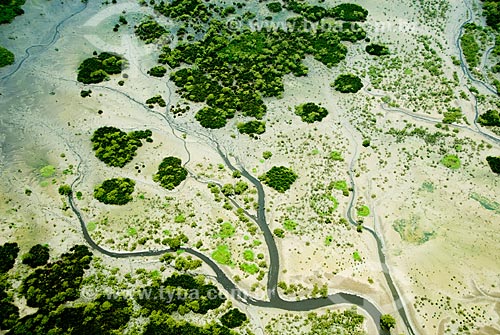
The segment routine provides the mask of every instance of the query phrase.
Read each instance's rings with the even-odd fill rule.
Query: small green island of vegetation
[[[254,120],[251,121],[243,123],[239,123],[237,126],[239,132],[243,134],[247,134],[254,138],[257,137],[254,135],[259,135],[264,133],[266,129],[266,123],[262,121]]]
[[[299,105],[295,107],[295,114],[301,117],[302,121],[309,123],[312,123],[316,121],[320,121],[329,114],[326,108],[319,106],[312,102],[307,102],[309,103],[304,103]]]
[[[488,111],[484,113],[479,116],[477,121],[480,125],[490,127],[500,127],[500,116],[498,111],[496,110],[488,110]]]
[[[123,205],[131,201],[132,197],[131,195],[134,191],[135,186],[135,182],[128,178],[112,178],[114,179],[105,180],[102,184],[95,187],[94,192],[94,198],[101,202],[105,204],[119,205]]]
[[[459,169],[461,165],[461,162],[457,155],[450,154],[445,156],[444,156],[441,161],[442,164],[448,168],[451,169],[456,170],[454,169]]]
[[[486,160],[490,167],[493,173],[500,174],[500,156],[488,156],[486,159]]]
[[[0,68],[3,67],[14,64],[15,58],[15,57],[13,53],[7,49],[1,46],[0,47]]]
[[[24,9],[23,11],[22,7],[25,3],[25,0],[2,0],[0,3],[0,24],[6,24],[12,22],[15,17],[24,14]]]
[[[390,52],[389,53],[389,49],[387,46],[380,44],[373,43],[368,45],[367,45],[365,49],[368,54],[376,56],[388,55]]]
[[[260,180],[270,187],[281,193],[283,193],[288,190],[298,177],[298,175],[294,173],[291,169],[283,166],[275,166],[268,171],[264,174],[259,177]]]
[[[141,40],[145,41],[146,44],[152,43],[162,36],[167,33],[166,29],[154,20],[147,20],[140,23],[138,27],[136,28],[135,33]]]
[[[108,80],[110,75],[121,73],[124,66],[125,66],[126,62],[123,58],[117,55],[106,52],[103,52],[98,55],[94,51],[94,56],[86,59],[80,64],[78,71],[77,80],[85,84],[99,83],[105,80]]]
[[[254,31],[244,28],[248,23],[244,16],[236,16],[236,20],[241,20],[241,29],[232,29],[216,16],[223,18],[234,11],[201,1],[184,1],[162,2],[154,7],[156,11],[184,25],[182,36],[188,28],[193,28],[197,34],[203,33],[200,39],[183,39],[173,48],[166,45],[162,47],[158,62],[167,65],[173,69],[170,78],[178,88],[177,92],[181,97],[193,102],[204,102],[207,106],[202,107],[195,115],[196,120],[205,128],[216,129],[224,127],[229,119],[240,113],[244,116],[262,119],[267,110],[263,97],[281,97],[284,91],[283,77],[288,74],[299,76],[306,76],[309,70],[302,62],[308,54],[328,67],[334,67],[346,58],[347,48],[341,41],[355,42],[365,39],[366,33],[360,25],[347,22],[340,23],[339,29],[319,29],[315,31],[306,28],[311,21],[317,21],[326,17],[338,19],[342,21],[364,21],[368,14],[367,10],[356,4],[343,4],[330,8],[291,1],[283,2],[273,2],[266,5],[270,11],[287,10],[301,15],[287,19],[287,30],[265,28]],[[163,67],[161,71],[149,70],[150,75],[164,76]]]
[[[122,167],[132,160],[135,155],[138,148],[142,146],[142,139],[144,139],[148,142],[152,142],[151,138],[152,134],[151,130],[139,131],[134,131],[127,133],[117,128],[109,126],[104,126],[96,130],[91,138],[96,157],[98,158],[106,164],[115,167]]]
[[[359,91],[363,86],[361,79],[357,76],[353,74],[340,74],[331,85],[334,89],[342,93],[355,93]]]
[[[186,169],[182,166],[182,160],[176,157],[170,156],[165,158],[164,158],[160,165],[157,173],[153,177],[153,181],[160,183],[161,186],[169,190],[173,190],[177,186],[186,179],[188,173]]]

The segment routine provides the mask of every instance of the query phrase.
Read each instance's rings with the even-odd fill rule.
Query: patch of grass
[[[217,263],[225,265],[232,265],[233,263],[231,259],[231,253],[228,246],[221,244],[223,245],[218,245],[216,250],[212,253],[212,257]]]
[[[341,190],[344,196],[349,196],[349,189],[346,181],[344,180],[337,180],[339,181],[335,181],[330,184],[329,187],[331,189]]]
[[[338,206],[338,202],[336,198],[331,195],[327,194],[322,194],[324,195],[316,195],[312,197],[310,203],[312,208],[317,214],[321,216],[330,215],[336,210]]]
[[[435,188],[435,186],[432,182],[428,181],[424,181],[420,189],[431,193],[434,192]]]
[[[245,272],[253,275],[259,272],[259,268],[256,264],[250,263],[243,263],[240,265],[240,269]]]
[[[50,165],[47,165],[41,168],[40,168],[39,172],[41,176],[45,178],[49,178],[51,177],[55,174],[56,170],[54,166]]]
[[[292,231],[296,230],[297,224],[295,221],[289,219],[285,219],[283,224],[283,228],[288,231]]]
[[[219,234],[216,236],[223,239],[232,237],[235,233],[235,227],[229,222],[224,222],[221,226]]]
[[[245,250],[243,254],[243,258],[247,261],[254,261],[255,257],[254,252],[252,250],[246,249],[248,250]]]
[[[410,219],[399,219],[394,221],[393,228],[396,232],[398,232],[402,240],[419,245],[424,243],[435,237],[436,235],[435,231],[430,232],[424,231],[421,228],[419,224],[420,218],[416,216],[410,216]]]
[[[496,214],[500,214],[500,203],[496,202],[478,194],[474,192],[470,194],[470,198],[479,202],[481,206],[488,210],[494,211]]]
[[[97,223],[95,222],[91,222],[93,221],[87,223],[87,229],[90,233],[90,231],[94,231],[97,227]]]
[[[174,219],[174,222],[177,223],[184,223],[186,220],[185,216],[182,214],[177,215]]]
[[[341,153],[337,151],[332,151],[330,154],[330,159],[337,161],[344,161],[344,158],[343,158]]]
[[[456,169],[460,168],[461,164],[461,162],[459,158],[455,155],[450,154],[445,156],[444,156],[441,161],[442,164],[448,168],[452,169]]]
[[[358,251],[355,251],[353,254],[353,258],[356,262],[357,261],[361,262],[362,260],[362,259]]]
[[[137,235],[137,231],[136,228],[132,227],[131,227],[127,229],[127,233],[129,236],[133,236]]]
[[[358,217],[359,216],[368,216],[370,214],[370,210],[369,209],[366,205],[364,205],[360,206],[357,210]]]
[[[333,236],[329,235],[327,236],[326,237],[324,241],[324,245],[326,246],[330,246],[332,244],[333,240]]]

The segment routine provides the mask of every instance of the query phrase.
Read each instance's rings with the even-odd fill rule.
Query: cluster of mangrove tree
[[[104,126],[95,131],[91,138],[96,157],[108,165],[116,167],[122,167],[132,160],[135,155],[138,148],[142,146],[141,140],[144,139],[148,142],[152,142],[151,138],[152,134],[151,130],[139,131],[134,131],[127,133],[115,127],[108,126]]]
[[[147,20],[140,23],[138,27],[135,29],[135,33],[140,39],[145,41],[146,44],[155,42],[160,37],[167,33],[167,30],[160,24],[153,20]]]
[[[500,116],[498,111],[496,110],[488,110],[488,111],[484,113],[479,116],[477,122],[483,126],[489,126],[500,127]]]
[[[170,156],[163,159],[163,160],[159,166],[158,171],[153,177],[153,181],[160,183],[161,186],[169,190],[173,190],[177,186],[186,179],[188,173],[186,169],[182,166],[182,162],[180,158]]]
[[[356,4],[347,3],[341,4],[331,8],[327,8],[315,5],[310,5],[306,3],[293,0],[284,0],[286,9],[287,9],[301,15],[311,21],[315,22],[325,18],[333,18],[345,21],[365,21],[368,14],[368,11],[362,7]]]
[[[123,205],[131,201],[132,197],[131,195],[134,191],[135,185],[135,181],[128,178],[115,178],[106,180],[101,184],[95,187],[94,192],[94,198],[101,202],[105,204],[119,205]]]
[[[377,56],[388,55],[390,52],[388,47],[384,45],[380,44],[372,43],[368,45],[367,45],[365,49],[368,54]]]
[[[355,93],[359,91],[363,86],[361,79],[357,76],[353,74],[340,74],[331,85],[334,89],[342,93]]]
[[[346,58],[347,48],[341,41],[355,41],[363,39],[367,35],[358,24],[342,24],[340,29],[307,29],[307,19],[301,16],[288,19],[287,24],[291,29],[282,29],[274,30],[265,28],[255,31],[248,29],[237,30],[231,29],[223,22],[216,19],[209,20],[207,15],[207,30],[201,39],[193,42],[182,42],[172,49],[168,46],[163,47],[158,61],[175,69],[182,64],[190,65],[173,72],[170,76],[178,88],[178,92],[182,97],[194,102],[204,102],[209,106],[197,112],[196,119],[206,128],[221,128],[237,111],[260,120],[267,111],[262,97],[279,97],[283,92],[283,76],[290,73],[299,76],[307,75],[308,69],[301,61],[309,54],[330,68]],[[163,3],[156,7],[162,14],[175,18],[183,18],[188,15],[202,18],[199,12],[208,8],[202,1],[174,1],[170,3]],[[356,5],[344,4],[325,11],[342,20],[364,20],[367,11]],[[287,9],[294,8],[295,4],[288,2]],[[158,75],[164,75],[162,70]]]
[[[4,24],[12,22],[13,19],[17,16],[24,14],[24,9],[23,11],[22,7],[25,3],[25,0],[4,0],[0,2],[0,24]]]
[[[302,121],[309,123],[312,123],[316,121],[320,121],[329,114],[326,108],[319,106],[312,102],[307,102],[309,103],[304,103],[299,105],[295,107],[295,114],[301,117]]]
[[[274,166],[264,174],[258,177],[260,180],[270,187],[281,193],[283,193],[290,188],[293,183],[298,177],[298,175],[294,173],[292,169],[282,166]]]
[[[0,68],[5,66],[13,64],[15,60],[15,57],[13,53],[7,49],[3,47],[0,46]]]
[[[493,173],[500,174],[500,156],[488,156],[486,159],[486,160],[490,167]]]
[[[124,66],[125,66],[126,62],[123,58],[117,55],[106,52],[103,52],[98,55],[94,51],[94,56],[83,61],[78,68],[77,80],[85,84],[98,83],[108,79],[110,75],[121,73]]]
[[[248,134],[248,135],[253,138],[257,138],[256,137],[255,135],[259,135],[264,133],[266,129],[266,123],[263,121],[253,120],[243,123],[238,123],[237,126],[239,132],[243,134]]]

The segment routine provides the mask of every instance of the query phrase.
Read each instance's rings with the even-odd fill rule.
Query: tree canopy
[[[110,75],[121,73],[124,66],[125,66],[126,62],[123,58],[117,55],[106,52],[102,52],[101,54],[85,59],[78,68],[77,80],[85,84],[98,83],[108,79]]]
[[[383,330],[390,330],[390,329],[395,327],[396,323],[396,320],[392,316],[388,314],[385,314],[380,317],[380,325]]]
[[[0,47],[0,68],[5,66],[13,64],[15,60],[15,57],[13,53],[7,49],[1,46]]]
[[[367,45],[365,49],[368,54],[378,56],[387,55],[391,52],[389,52],[389,48],[387,46],[380,44],[373,43],[368,45]]]
[[[363,86],[363,85],[360,78],[353,74],[347,73],[349,74],[343,74],[339,75],[331,85],[333,87],[338,91],[342,93],[355,93],[359,91]]]
[[[107,126],[96,129],[91,139],[96,157],[109,166],[122,167],[132,160],[135,155],[138,148],[142,146],[141,140],[144,139],[149,142],[151,141],[152,132],[150,130],[140,131],[135,131],[127,133],[115,127]]]
[[[500,116],[498,111],[496,110],[488,110],[488,111],[482,114],[478,117],[478,118],[477,122],[483,126],[493,126],[500,127]]]
[[[275,166],[268,171],[264,174],[259,177],[260,180],[277,191],[283,193],[290,188],[293,183],[299,177],[291,169],[283,166]]]
[[[170,156],[163,159],[163,160],[159,166],[158,171],[153,177],[153,181],[160,183],[161,186],[169,190],[173,190],[177,186],[186,179],[188,173],[186,169],[182,165],[182,160],[176,157]]]
[[[22,259],[23,264],[29,265],[30,267],[34,268],[40,266],[45,265],[49,259],[49,250],[48,246],[39,244],[37,244],[30,248],[30,249],[28,253],[24,255],[23,256],[23,261]]]
[[[0,24],[4,24],[12,22],[13,19],[17,16],[24,14],[24,9],[23,11],[22,7],[25,3],[25,0],[2,0],[0,3]]]
[[[493,156],[488,156],[486,159],[486,160],[490,167],[493,173],[500,174],[500,156],[495,157]]]
[[[302,121],[309,123],[312,123],[316,121],[320,121],[328,115],[328,111],[323,107],[319,106],[312,102],[307,102],[309,103],[304,103],[299,105],[295,107],[295,114],[301,117]]]
[[[235,328],[241,326],[248,319],[245,313],[242,313],[239,309],[235,308],[231,309],[223,315],[220,319],[221,323],[225,326],[229,328]]]
[[[123,205],[131,201],[132,197],[131,195],[134,191],[135,183],[136,182],[128,178],[114,178],[112,179],[106,180],[101,184],[95,187],[94,192],[94,198],[105,204],[119,205]]]

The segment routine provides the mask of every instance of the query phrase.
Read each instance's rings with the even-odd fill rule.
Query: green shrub
[[[196,113],[195,118],[203,127],[212,129],[216,129],[221,128],[225,126],[228,118],[230,118],[235,114],[229,114],[220,108],[204,107]]]
[[[441,163],[448,168],[452,169],[456,169],[460,168],[461,164],[460,160],[457,155],[453,155],[449,154],[451,155],[447,155],[442,158]]]
[[[462,48],[463,53],[469,67],[474,67],[478,66],[480,59],[479,50],[480,52],[480,47],[476,40],[474,35],[475,25],[471,23],[465,26],[465,33],[461,36],[460,40],[460,44]]]
[[[13,53],[7,49],[0,46],[0,68],[5,66],[13,64],[15,60],[15,57]]]
[[[292,170],[286,167],[282,166],[275,166],[268,171],[264,174],[258,178],[270,187],[281,193],[282,193],[289,189],[293,183],[298,177]]]
[[[330,15],[335,18],[346,21],[365,21],[368,15],[368,11],[364,8],[356,4],[348,3],[344,3],[333,7],[330,11]]]
[[[91,138],[96,157],[109,166],[122,167],[132,160],[135,155],[138,148],[142,146],[142,139],[146,140],[151,139],[152,133],[150,130],[140,131],[134,131],[127,134],[127,133],[117,128],[108,126],[104,126],[96,130]]]
[[[66,184],[65,185],[61,185],[58,190],[58,191],[60,195],[67,196],[71,194],[72,192],[71,186]]]
[[[136,28],[135,33],[140,39],[145,41],[146,44],[151,43],[155,41],[162,36],[167,33],[166,29],[154,20],[147,20],[140,23],[138,27]]]
[[[102,52],[101,54],[84,60],[78,68],[77,80],[85,84],[98,83],[108,79],[110,75],[121,73],[124,66],[125,66],[126,62],[123,58],[117,55],[106,52]]]
[[[112,178],[114,179],[105,180],[102,184],[95,187],[94,192],[94,197],[101,202],[106,204],[119,205],[124,205],[132,200],[131,194],[134,192],[135,182],[128,178]]]
[[[391,52],[389,52],[389,48],[387,46],[380,44],[373,43],[368,45],[367,45],[365,49],[368,54],[378,56],[387,55]]]
[[[480,115],[477,121],[483,126],[493,126],[500,127],[500,116],[498,111],[496,110],[488,110],[488,111]]]
[[[23,264],[25,264],[33,268],[40,266],[45,265],[49,259],[49,250],[48,246],[40,245],[42,244],[37,244],[30,248],[29,252],[27,254],[23,255],[23,261],[22,259]]]
[[[221,316],[220,320],[222,324],[223,325],[229,328],[233,328],[240,327],[243,323],[247,321],[247,316],[239,310],[236,308],[232,308],[234,309],[231,309],[223,315]]]
[[[161,95],[156,95],[146,100],[146,104],[150,105],[154,104],[158,104],[161,107],[166,107],[166,103],[164,99],[163,99]]]
[[[311,102],[301,104],[295,107],[295,114],[301,117],[302,121],[309,123],[312,123],[316,121],[320,121],[328,115],[328,111],[324,108],[319,106]]]
[[[381,315],[380,320],[380,326],[383,330],[388,331],[392,328],[394,328],[396,324],[396,322],[395,318],[388,314],[383,314],[385,315]]]
[[[153,181],[160,183],[161,186],[169,190],[173,190],[177,186],[186,179],[188,173],[186,169],[182,166],[182,162],[179,158],[170,156],[163,159],[163,160],[159,166],[158,171],[153,177]]]
[[[500,174],[500,156],[495,157],[493,156],[488,156],[486,159],[486,160],[490,167],[493,172],[497,174]]]
[[[6,243],[2,245],[0,245],[0,259],[2,260],[0,263],[0,274],[5,273],[12,269],[14,265],[20,249],[19,248],[18,244],[14,242],[15,243]]]
[[[330,154],[330,159],[334,160],[335,161],[344,161],[344,158],[343,158],[341,153],[337,151],[332,151]]]
[[[277,228],[273,230],[273,234],[278,237],[280,238],[284,238],[285,234],[285,231],[284,230],[280,228]]]
[[[255,134],[259,135],[265,132],[266,128],[265,125],[266,123],[262,121],[258,121],[254,120],[244,123],[238,123],[237,127],[240,133],[245,134],[250,134],[248,135],[252,136]]]
[[[160,65],[161,66],[156,66],[147,71],[148,74],[155,77],[163,77],[167,71],[166,68]]]
[[[266,5],[266,6],[270,12],[275,13],[281,12],[282,10],[282,6],[280,2],[272,2],[267,4]]]
[[[342,93],[355,93],[359,91],[363,86],[363,85],[360,78],[355,75],[351,74],[341,74],[343,75],[339,75],[331,85],[334,88],[338,91]]]
[[[266,159],[266,160],[271,158],[272,156],[272,152],[270,151],[264,151],[262,155],[263,158]]]
[[[448,108],[447,112],[444,112],[444,114],[443,123],[448,124],[455,123],[459,121],[460,121],[463,116],[462,112],[460,108],[450,107],[452,108]]]

